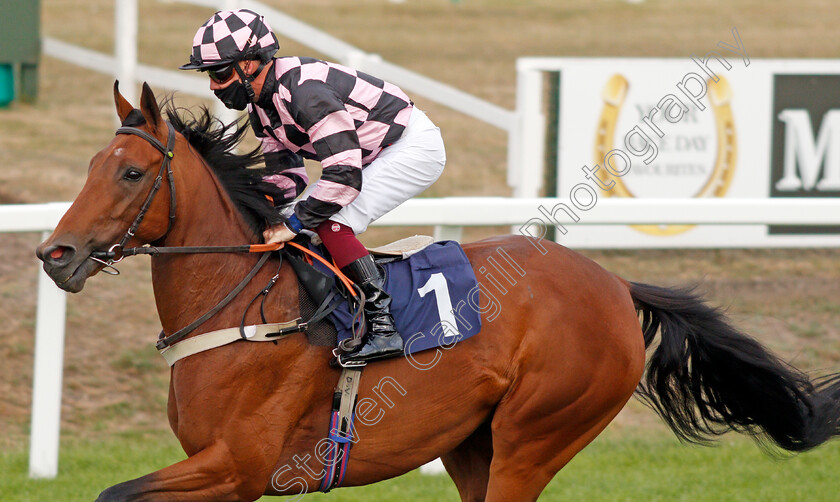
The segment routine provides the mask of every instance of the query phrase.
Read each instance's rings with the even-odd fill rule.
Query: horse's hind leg
[[[527,438],[526,434],[510,434],[505,430],[493,433],[494,456],[491,466],[486,498],[486,502],[517,501],[535,501],[558,471],[563,467],[601,432],[613,418],[614,414],[610,413],[600,421],[589,425],[589,429],[581,429],[577,426],[556,428],[555,435],[536,440]],[[617,406],[616,415],[622,406]]]
[[[441,457],[448,473],[455,483],[460,495],[462,502],[484,502],[486,495],[490,472],[490,466],[493,455],[493,450],[490,423],[489,419],[484,423],[455,449]]]
[[[512,392],[503,399],[496,408],[491,425],[493,453],[486,502],[535,500],[557,472],[598,435],[621,410],[632,395],[642,373],[644,358],[640,335],[637,346],[633,351],[602,352],[600,361],[583,360],[586,364],[566,359],[566,365],[544,366],[542,370],[525,373],[512,387]]]

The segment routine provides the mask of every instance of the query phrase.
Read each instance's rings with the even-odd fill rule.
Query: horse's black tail
[[[767,439],[788,451],[805,451],[821,444],[840,433],[840,373],[812,381],[807,375],[777,358],[755,340],[732,327],[721,310],[710,307],[691,289],[670,289],[632,282],[630,291],[637,310],[642,314],[642,326],[646,348],[651,344],[657,331],[661,332],[661,341],[649,360],[646,375],[636,392],[663,418],[679,438],[690,442],[705,443],[730,429],[746,433],[761,441]]]

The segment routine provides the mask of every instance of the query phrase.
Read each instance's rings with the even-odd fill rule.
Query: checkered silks
[[[218,11],[198,29],[193,40],[193,52],[191,61],[207,66],[216,63],[224,63],[239,59],[243,56],[251,56],[263,51],[275,51],[279,48],[279,44],[271,28],[262,16],[252,11],[246,9]]]

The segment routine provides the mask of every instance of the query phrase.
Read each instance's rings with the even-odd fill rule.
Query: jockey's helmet
[[[258,59],[265,63],[271,59],[279,48],[279,43],[271,28],[262,16],[249,9],[218,11],[198,29],[195,35],[189,63],[179,66],[183,70],[196,70],[205,71],[219,68],[241,60]]]

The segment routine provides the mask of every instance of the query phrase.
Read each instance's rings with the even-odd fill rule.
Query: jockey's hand
[[[290,230],[282,222],[280,224],[270,227],[263,232],[263,236],[266,244],[281,243],[289,241],[295,238],[296,234]]]

